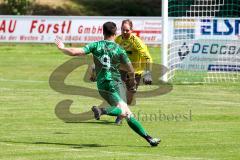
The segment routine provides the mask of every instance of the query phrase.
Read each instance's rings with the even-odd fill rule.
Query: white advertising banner
[[[196,32],[197,34],[200,33],[200,34],[196,36],[196,38],[201,39],[213,39],[220,40],[218,39],[225,40],[240,40],[240,19],[238,18],[214,18],[210,19],[202,19],[198,20],[198,25],[196,26],[198,31]]]
[[[170,36],[171,41],[170,46],[170,52],[174,54],[170,54],[170,67],[176,67],[183,70],[204,71],[220,71],[224,72],[226,71],[231,72],[240,71],[240,18],[212,18],[208,19],[196,18],[184,18],[181,17],[177,18],[170,18]]]
[[[201,39],[206,40],[204,39],[225,40],[240,40],[240,18],[210,18],[208,19],[204,18],[184,17],[177,17],[173,18],[170,18],[169,23],[170,21],[170,31],[169,29],[170,34],[169,34],[171,41],[189,39],[187,40],[194,39]]]
[[[147,44],[162,44],[162,17],[117,17],[71,16],[0,16],[0,42],[39,43],[52,43],[56,36],[60,36],[65,43],[87,43],[103,39],[102,32],[102,24],[108,21],[112,21],[116,23],[118,28],[118,34],[120,34],[120,28],[122,20],[129,18],[133,21],[133,28],[135,33]],[[240,40],[240,18],[217,18],[205,19],[190,17],[169,17],[169,42],[182,40],[199,39],[206,40],[204,39],[226,40]]]
[[[218,41],[214,40],[196,40],[192,41],[186,40],[187,41],[183,41],[181,45],[179,45],[179,48],[177,52],[175,52],[175,57],[178,57],[178,61],[179,61],[177,68],[183,69],[184,70],[205,71],[240,71],[240,43],[239,41],[229,40],[224,41],[222,40]]]
[[[103,30],[102,27],[103,23],[108,21],[112,21],[116,23],[118,28],[118,34],[120,34],[120,28],[122,20],[129,18],[133,21],[134,32],[147,44],[161,44],[161,26],[162,26],[160,17],[96,17],[87,17],[81,16],[77,17],[65,16],[0,16],[0,42],[14,42],[27,43],[31,42],[36,43],[50,43],[54,42],[55,37],[58,36],[62,38],[65,43],[87,43],[104,39],[102,35]]]

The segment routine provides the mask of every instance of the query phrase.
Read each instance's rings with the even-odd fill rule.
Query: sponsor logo
[[[185,41],[182,46],[179,48],[178,53],[178,54],[180,58],[180,60],[184,60],[185,58],[190,52],[190,51],[189,47],[186,43]]]
[[[193,19],[188,19],[184,20],[180,19],[176,19],[175,21],[174,19],[174,38],[175,40],[190,39],[195,39],[195,20]]]
[[[195,39],[195,29],[174,29],[174,39],[177,40],[191,39]]]
[[[239,72],[240,70],[240,65],[216,65],[210,64],[208,67],[208,71],[220,71],[235,72]]]
[[[14,20],[10,19],[12,20],[0,20],[0,33],[13,33],[15,31],[17,23],[17,20]]]
[[[226,36],[231,35],[235,35],[239,36],[240,31],[240,19],[231,20],[227,19],[208,19],[205,19],[201,20],[202,25],[201,26],[201,34],[204,35],[212,35],[219,36],[224,35]]]
[[[226,45],[214,43],[210,44],[208,44],[194,43],[192,47],[191,52],[194,54],[198,53],[205,54],[212,54],[229,55],[240,55],[240,46],[234,45]]]

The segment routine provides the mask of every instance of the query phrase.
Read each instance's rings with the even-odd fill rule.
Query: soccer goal
[[[161,78],[165,81],[182,82],[192,83],[199,82],[207,83],[214,82],[240,82],[240,0],[162,0],[163,8],[163,33],[162,56],[162,63],[170,70]]]

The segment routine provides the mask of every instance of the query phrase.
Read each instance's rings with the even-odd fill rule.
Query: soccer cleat
[[[97,108],[99,107],[94,106],[93,105],[92,110],[94,114],[94,116],[96,120],[100,120],[101,113],[101,109]]]
[[[158,146],[158,144],[162,141],[158,138],[153,138],[149,136],[148,136],[145,138],[152,147]]]
[[[152,139],[148,139],[150,140],[148,141],[151,146],[153,147],[158,146],[158,144],[162,141],[158,138],[150,138]]]
[[[122,123],[122,118],[119,116],[118,115],[115,121],[115,122],[117,125],[121,125]]]

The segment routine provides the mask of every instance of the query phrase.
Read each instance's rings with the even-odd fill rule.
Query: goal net
[[[240,82],[240,4],[240,0],[168,0],[168,5],[169,35],[168,39],[169,46],[167,56],[167,63],[169,70],[167,74],[167,80],[175,82],[185,82],[189,83],[200,82]]]

